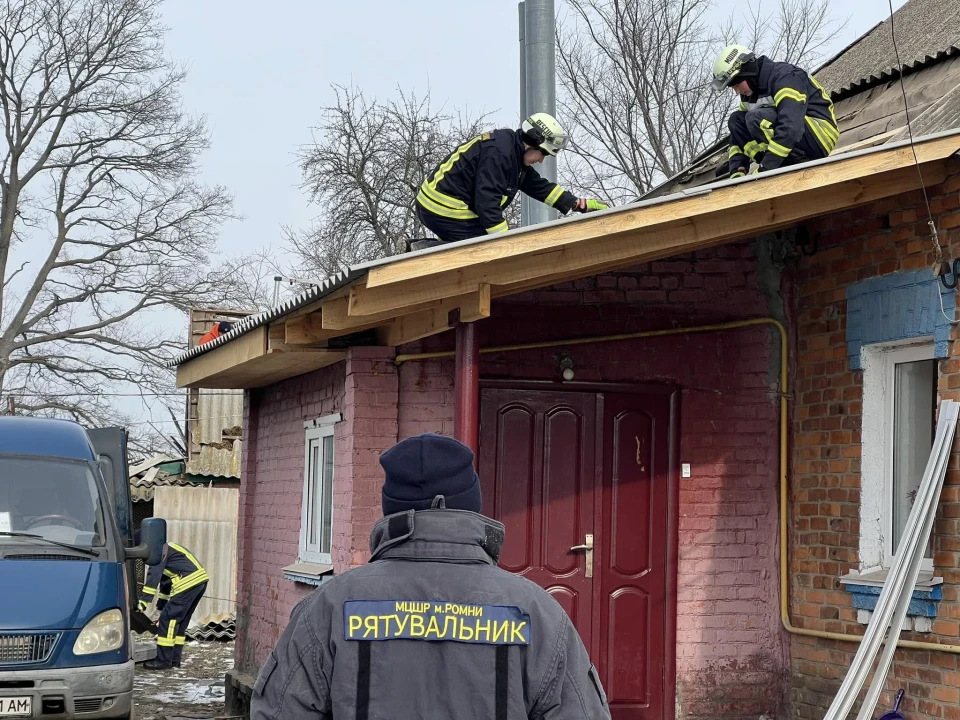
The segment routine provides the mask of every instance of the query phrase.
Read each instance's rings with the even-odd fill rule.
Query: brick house
[[[960,398],[960,360],[954,358],[955,291],[934,278],[924,187],[946,258],[960,257],[960,141],[951,84],[960,22],[942,30],[944,13],[956,18],[960,4],[913,0],[898,11],[907,98],[917,135],[914,145],[902,139],[903,96],[891,73],[882,24],[817,73],[835,99],[843,136],[829,159],[742,180],[717,180],[720,146],[641,203],[356,267],[272,310],[242,321],[229,334],[177,358],[179,386],[245,389],[235,685],[248,683],[275,643],[295,603],[325,579],[366,561],[369,529],[380,516],[380,451],[423,430],[453,434],[477,449],[486,513],[504,521],[508,533],[501,564],[546,586],[570,614],[600,671],[617,718],[820,717],[839,687],[867,621],[928,450],[937,398]],[[960,718],[960,541],[960,468],[952,461],[926,570],[888,688],[905,688],[909,717]]]

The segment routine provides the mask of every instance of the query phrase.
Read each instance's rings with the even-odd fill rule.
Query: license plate
[[[32,697],[28,696],[26,697],[0,697],[0,717],[32,717]]]

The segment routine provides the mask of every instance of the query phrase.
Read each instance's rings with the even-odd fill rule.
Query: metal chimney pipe
[[[525,27],[525,2],[518,2],[519,53],[520,67],[519,122],[528,116],[527,110],[526,87],[526,72]],[[521,213],[521,225],[529,225],[530,207],[531,199],[520,192],[519,198]]]
[[[521,69],[523,76],[521,87],[525,102],[521,105],[522,117],[538,112],[545,112],[556,116],[555,8],[553,0],[525,0],[521,5],[523,52],[521,56]],[[529,225],[545,222],[557,218],[557,213],[542,203],[535,201],[528,201],[522,224]],[[548,156],[536,169],[542,177],[555,182],[557,176],[556,159]]]

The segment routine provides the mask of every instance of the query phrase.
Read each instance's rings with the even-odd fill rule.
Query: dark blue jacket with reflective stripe
[[[390,515],[375,526],[371,538],[371,563],[329,579],[296,606],[285,632],[259,672],[251,703],[250,720],[294,720],[371,718],[469,720],[609,720],[610,714],[603,688],[575,627],[554,597],[528,580],[496,566],[504,535],[504,525],[470,512],[438,509]]]
[[[755,86],[753,96],[741,96],[741,111],[753,106],[774,106],[777,112],[777,120],[772,129],[773,136],[762,162],[764,169],[774,169],[779,167],[802,137],[808,125],[827,155],[832,151],[839,135],[833,105],[828,93],[815,78],[799,67],[785,62],[777,62],[765,56],[757,57],[759,75],[756,80],[749,80]]]
[[[556,184],[541,177],[534,168],[523,166],[525,147],[519,130],[498,129],[465,142],[449,155],[424,181],[417,196],[417,202],[428,211],[440,216],[456,220],[471,220],[477,218],[488,232],[505,230],[503,209],[513,201],[518,191],[547,204],[566,214],[575,206],[577,198]]]
[[[151,597],[160,590],[162,600],[166,594],[175,595],[208,580],[208,575],[200,563],[186,548],[169,542],[165,548],[164,555],[160,563],[149,568],[141,593],[141,600],[149,602]]]

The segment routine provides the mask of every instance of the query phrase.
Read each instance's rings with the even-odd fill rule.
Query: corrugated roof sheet
[[[190,487],[166,487],[156,488],[154,515],[166,519],[168,541],[184,545],[198,559],[210,576],[205,594],[195,613],[196,622],[202,626],[212,622],[219,622],[236,611],[237,534],[239,491],[235,488]]]
[[[234,325],[231,331],[207,343],[195,347],[177,356],[166,365],[169,367],[174,367],[193,357],[200,355],[245,334],[278,318],[282,317],[326,296],[363,275],[365,271],[355,272],[356,269],[352,268],[347,271],[339,273],[320,281],[318,285],[285,301],[276,307],[240,320]]]
[[[243,404],[244,390],[215,390],[199,389],[197,421],[193,433],[193,441],[200,445],[206,445],[223,442],[224,430],[242,426]]]
[[[198,454],[193,457],[187,466],[187,472],[192,475],[202,475],[227,478],[240,478],[240,464],[242,453],[243,441],[238,439],[232,442],[231,447],[221,447],[213,445],[202,445]]]
[[[958,53],[960,42],[960,0],[910,0],[894,13],[893,23],[901,62],[906,70],[916,69],[934,60]],[[898,67],[889,18],[863,36],[831,62],[817,71],[816,78],[830,91],[845,94],[896,77]]]

